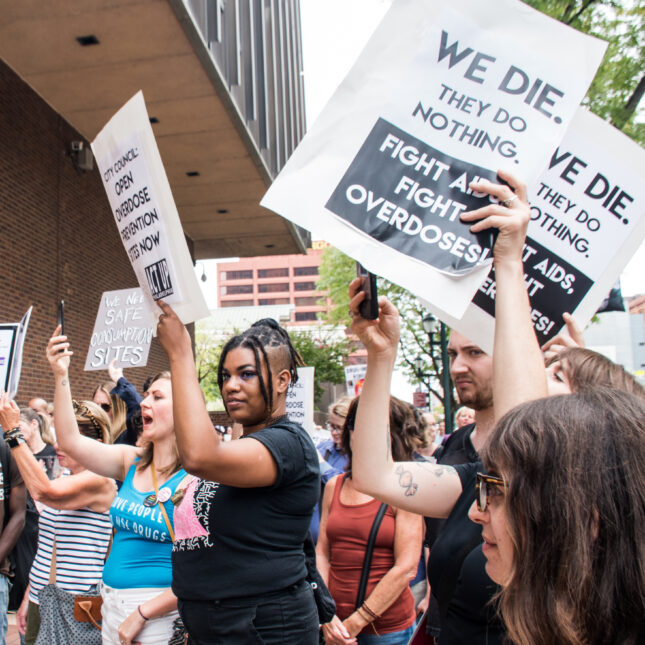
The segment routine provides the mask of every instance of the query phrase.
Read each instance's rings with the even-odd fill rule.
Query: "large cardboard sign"
[[[290,420],[300,424],[307,430],[309,434],[313,433],[315,428],[313,415],[314,407],[314,367],[298,367],[298,381],[288,389],[286,402],[287,414]]]
[[[153,332],[154,318],[150,311],[140,288],[104,292],[102,295],[92,335],[84,369],[87,371],[107,369],[110,362],[116,358],[116,366],[121,368],[140,367],[146,366]]]
[[[495,179],[498,168],[510,170],[529,184],[538,177],[565,132],[601,60],[606,44],[581,34],[515,0],[482,3],[478,0],[396,1],[343,82],[265,196],[262,204],[305,228],[324,232],[325,239],[365,265],[369,270],[411,290],[456,318],[462,315],[488,271],[493,237],[489,232],[473,234],[459,220],[460,213],[486,205],[490,197],[471,191],[469,183],[479,177]]]
[[[15,398],[18,390],[21,372],[24,344],[31,314],[34,307],[30,307],[23,317],[20,322],[0,324],[0,387],[3,391],[8,393],[11,398]]]
[[[208,316],[208,310],[196,278],[177,211],[149,120],[142,92],[138,92],[114,116],[92,142],[92,147],[122,241],[151,312],[161,313],[153,302],[162,298],[172,306],[185,324]]]
[[[538,339],[541,345],[563,328],[562,313],[571,312],[583,326],[588,322],[615,283],[618,276],[645,238],[645,150],[606,122],[584,109],[580,108],[565,137],[553,153],[547,169],[529,191],[531,218],[523,256],[526,282],[532,308],[532,318]],[[444,316],[444,321],[476,342],[488,352],[493,348],[495,277],[492,269],[475,296],[462,320]]]

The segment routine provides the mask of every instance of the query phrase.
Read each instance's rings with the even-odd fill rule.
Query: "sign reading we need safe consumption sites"
[[[142,93],[138,92],[114,116],[92,142],[92,149],[97,162],[120,236],[151,312],[161,313],[153,302],[162,298],[171,305],[184,324],[208,316],[208,310],[195,276],[181,224],[149,120]]]
[[[473,234],[459,220],[461,213],[489,204],[489,197],[470,190],[469,183],[478,178],[495,179],[498,168],[508,169],[529,184],[536,179],[560,141],[601,60],[606,44],[581,34],[515,0],[482,3],[477,0],[440,0],[429,3],[412,0],[396,1],[348,75],[265,196],[262,204],[309,230],[323,231],[326,240],[377,273],[431,301],[436,312],[460,318],[489,269],[493,236],[488,232]]]
[[[154,320],[140,288],[104,292],[102,295],[86,359],[85,370],[106,370],[113,359],[116,359],[116,366],[122,368],[146,366],[151,342]]]
[[[562,313],[571,312],[582,326],[591,318],[645,237],[645,188],[642,178],[645,171],[645,150],[610,125],[584,109],[579,109],[563,141],[553,153],[546,170],[529,190],[531,216],[523,257],[526,284],[531,304],[531,315],[540,345],[558,333],[563,326]],[[446,322],[466,335],[488,352],[492,349],[496,284],[492,269],[461,320],[446,318]]]

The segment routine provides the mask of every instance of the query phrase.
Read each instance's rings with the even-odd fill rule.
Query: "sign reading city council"
[[[163,299],[170,303],[184,324],[208,316],[208,310],[194,273],[189,253],[175,204],[150,123],[142,93],[139,92],[116,113],[91,144],[120,236],[148,305],[149,310],[161,313],[154,305],[155,300]]]
[[[516,0],[498,0],[492,4],[473,0],[438,0],[434,2],[396,1],[347,76],[264,197],[262,204],[305,228],[324,232],[325,239],[370,269],[432,302],[435,310],[460,318],[490,268],[493,236],[490,232],[472,234],[459,218],[462,213],[488,204],[489,196],[472,191],[468,185],[479,178],[496,179],[497,169],[504,168],[530,184],[538,177],[562,137],[601,60],[605,44],[553,20]]]

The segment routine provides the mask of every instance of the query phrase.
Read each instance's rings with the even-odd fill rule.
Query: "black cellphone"
[[[65,335],[64,314],[64,300],[61,300],[58,306],[58,325],[60,325],[61,329],[60,335]]]
[[[378,299],[377,280],[375,275],[369,272],[358,262],[356,262],[356,269],[357,277],[362,277],[362,283],[359,291],[363,291],[367,294],[359,306],[359,311],[362,317],[367,320],[374,320],[378,318],[379,309],[378,304]]]

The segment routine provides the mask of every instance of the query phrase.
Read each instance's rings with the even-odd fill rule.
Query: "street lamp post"
[[[437,330],[437,323],[440,322],[441,371],[443,395],[443,401],[446,433],[451,433],[453,430],[453,425],[451,399],[451,391],[452,385],[450,377],[449,362],[447,352],[447,333],[445,324],[441,322],[432,314],[428,313],[422,318],[422,326],[429,338],[430,356],[434,359],[434,335]]]

